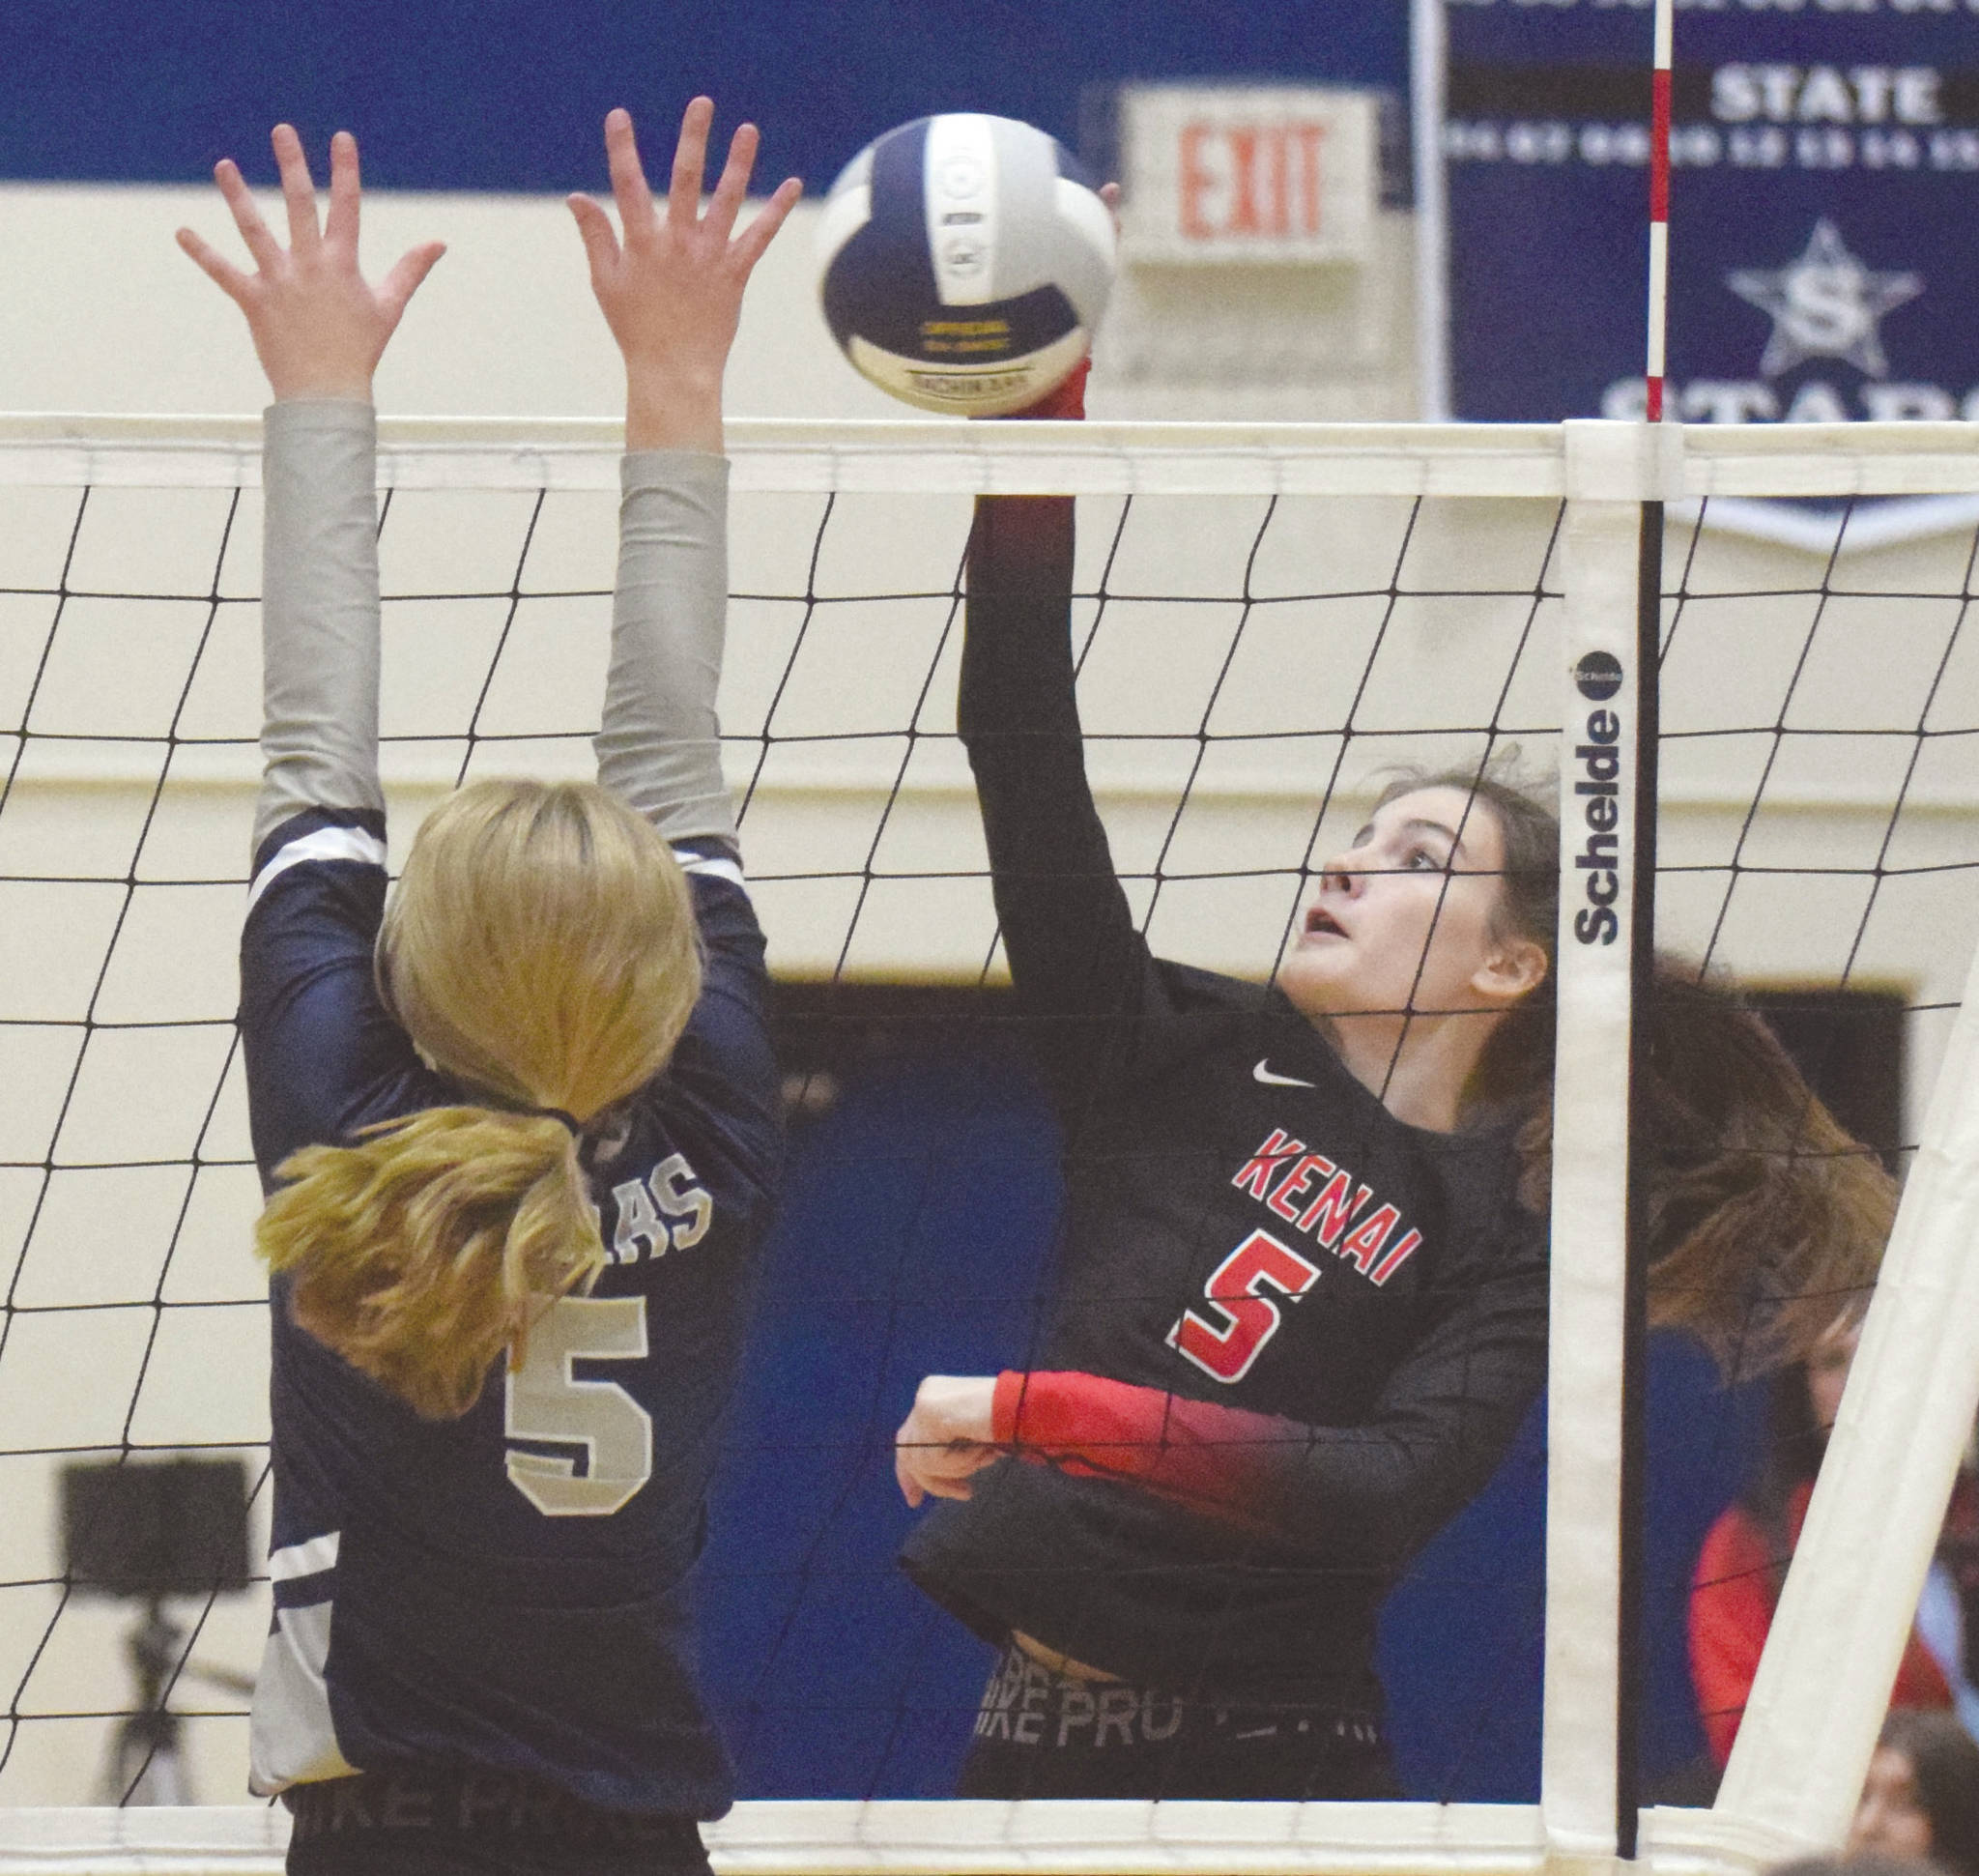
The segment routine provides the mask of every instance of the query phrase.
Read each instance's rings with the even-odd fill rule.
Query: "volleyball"
[[[1115,237],[1111,215],[1078,165],[1053,138],[1024,123],[980,113],[951,113],[920,119],[889,131],[860,152],[833,183],[819,220],[820,295],[827,325],[852,365],[882,390],[923,410],[990,416],[1019,410],[1054,390],[1087,352],[1114,279]]]

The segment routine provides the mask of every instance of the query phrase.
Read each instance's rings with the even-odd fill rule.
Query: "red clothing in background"
[[[1689,1605],[1690,1660],[1699,1712],[1714,1760],[1722,1770],[1727,1761],[1753,1684],[1777,1600],[1777,1578],[1784,1573],[1785,1559],[1774,1559],[1765,1534],[1745,1507],[1735,1503],[1720,1515],[1706,1538],[1695,1573]],[[1942,1673],[1913,1631],[1907,1643],[1891,1697],[1892,1708],[1950,1708],[1953,1697]],[[1797,1543],[1811,1493],[1810,1484],[1797,1487],[1789,1507],[1789,1544]]]

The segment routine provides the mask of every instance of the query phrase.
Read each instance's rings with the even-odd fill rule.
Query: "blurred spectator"
[[[1805,1857],[1772,1866],[1764,1876],[1946,1876],[1936,1862],[1912,1857],[1867,1851],[1853,1853]]]
[[[1858,1324],[1844,1320],[1823,1339],[1807,1361],[1782,1370],[1772,1383],[1764,1460],[1754,1484],[1715,1522],[1706,1539],[1693,1579],[1689,1615],[1691,1668],[1701,1717],[1715,1764],[1722,1769],[1731,1752],[1857,1342]],[[1979,1614],[1979,1497],[1968,1470],[1961,1472],[1913,1630],[1901,1661],[1890,1703],[1894,1709],[1956,1709],[1968,1727],[1979,1731],[1979,1698],[1967,1670],[1967,1642]]]
[[[1883,1857],[1927,1859],[1951,1876],[1979,1876],[1979,1746],[1949,1713],[1901,1710],[1890,1715],[1872,1759],[1847,1846],[1851,1857],[1858,1852]]]

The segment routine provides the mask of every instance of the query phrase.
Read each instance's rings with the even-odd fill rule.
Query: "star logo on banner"
[[[1824,216],[1817,223],[1804,253],[1779,270],[1735,270],[1724,277],[1732,292],[1770,316],[1774,326],[1759,366],[1763,377],[1777,377],[1807,359],[1839,358],[1873,378],[1885,378],[1889,369],[1878,328],[1881,316],[1920,295],[1924,281],[1914,273],[1875,273],[1848,250],[1836,226]]]

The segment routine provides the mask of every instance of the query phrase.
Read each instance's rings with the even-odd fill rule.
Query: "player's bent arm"
[[[999,1442],[1023,1459],[1139,1488],[1213,1520],[1272,1537],[1331,1565],[1398,1572],[1444,1518],[1429,1520],[1438,1434],[1434,1428],[1377,1422],[1352,1429],[1312,1426],[1083,1372],[1004,1372],[997,1382]]]
[[[651,821],[670,841],[712,838],[733,846],[737,836],[732,803],[723,778],[716,699],[722,666],[727,598],[726,523],[729,464],[719,455],[685,449],[630,452],[623,460],[619,555],[610,661],[601,730],[595,741],[600,782]]]
[[[384,797],[377,765],[380,617],[375,483],[376,414],[368,402],[354,400],[281,400],[268,409],[264,418],[263,779],[254,822],[253,851],[282,823],[309,808],[383,811]]]
[[[995,1441],[1023,1458],[1145,1489],[1201,1515],[1266,1534],[1325,1564],[1395,1573],[1488,1481],[1540,1387],[1544,1369],[1544,1295],[1524,1283],[1510,1283],[1453,1313],[1397,1369],[1365,1423],[1350,1427],[1314,1426],[1083,1373],[1007,1373],[998,1377],[991,1422]]]

